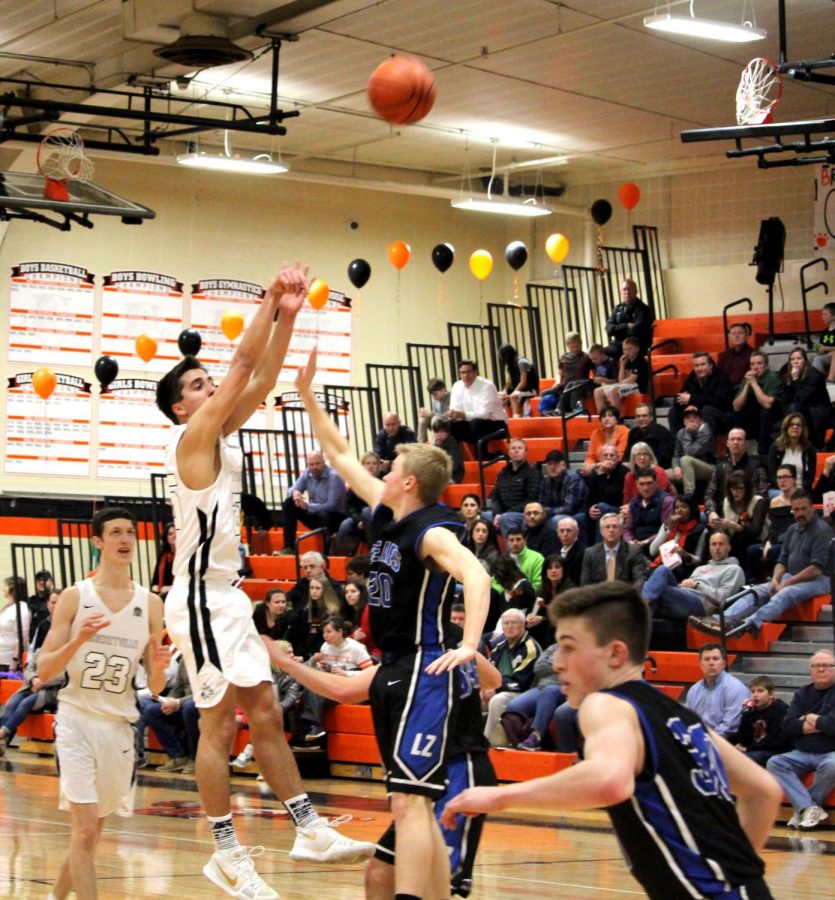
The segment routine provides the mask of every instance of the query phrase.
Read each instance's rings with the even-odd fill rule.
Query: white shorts
[[[611,386],[617,388],[620,397],[624,397],[630,395],[639,391],[637,383],[619,383]]]
[[[252,687],[264,681],[272,682],[272,677],[268,653],[252,621],[252,602],[245,593],[225,583],[204,583],[203,591],[196,590],[191,600],[189,584],[176,582],[166,597],[164,610],[165,624],[170,638],[183,655],[196,707],[209,708],[218,704],[225,694],[227,686]]]
[[[135,729],[125,720],[93,715],[66,704],[60,704],[56,715],[55,726],[56,757],[60,779],[60,808],[68,811],[70,803],[98,805],[98,816],[102,818],[114,812],[122,816],[131,816],[134,806],[135,780]]]

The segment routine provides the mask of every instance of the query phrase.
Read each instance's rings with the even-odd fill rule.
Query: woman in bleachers
[[[164,600],[167,594],[173,585],[173,564],[176,551],[176,528],[173,522],[167,525],[164,532],[162,549],[157,559],[154,569],[153,582],[150,589]]]
[[[366,583],[357,579],[351,579],[345,583],[343,592],[346,608],[346,619],[352,623],[353,629],[349,636],[354,640],[364,645],[370,654],[378,659],[382,657],[382,653],[373,640],[370,627],[370,609],[368,603],[368,591]]]
[[[653,569],[664,563],[661,553],[661,546],[669,541],[676,541],[677,551],[682,563],[676,567],[676,577],[688,577],[694,568],[702,563],[707,532],[700,520],[700,512],[698,504],[692,495],[684,495],[676,499],[673,516],[662,526],[650,545],[649,554],[651,559],[650,568]]]
[[[489,631],[495,629],[500,617],[504,611],[510,608],[518,608],[526,615],[536,608],[536,592],[532,584],[524,575],[510,554],[503,554],[496,558],[489,569],[495,583],[491,592],[491,601],[485,627]],[[500,589],[496,590],[496,584]]]
[[[553,643],[555,639],[555,629],[549,620],[547,608],[551,601],[561,592],[572,587],[571,583],[567,580],[562,559],[559,554],[553,554],[546,557],[543,564],[543,580],[537,595],[533,609],[526,616],[526,626],[528,631],[540,645],[544,649]]]
[[[790,354],[788,363],[780,371],[783,382],[783,408],[788,413],[800,413],[806,420],[812,443],[822,448],[825,431],[829,427],[832,417],[832,406],[826,384],[826,376],[809,365],[805,350],[800,347],[795,347]]]
[[[277,589],[268,590],[263,601],[258,602],[253,609],[253,621],[259,635],[267,635],[273,640],[282,640],[286,638],[290,625],[290,615],[288,611],[288,602],[285,590]]]
[[[518,417],[529,414],[529,398],[539,395],[539,374],[532,361],[519,355],[515,347],[510,344],[504,344],[498,348],[499,361],[504,377],[504,386],[500,396],[508,401],[510,405],[512,417]]]
[[[590,474],[597,462],[600,451],[604,445],[611,444],[617,448],[619,460],[625,457],[628,442],[629,430],[626,426],[619,423],[617,410],[611,406],[606,406],[600,412],[600,424],[591,434],[588,450],[581,471],[584,476]]]
[[[346,517],[340,524],[338,530],[338,544],[344,555],[353,555],[357,551],[360,541],[364,540],[371,520],[371,511],[364,499],[355,494],[349,486],[346,497]],[[360,463],[372,476],[381,477],[379,456],[374,451],[369,451],[362,455]]]
[[[659,488],[675,496],[676,490],[670,482],[664,469],[660,466],[653,450],[647,443],[639,442],[634,445],[630,453],[628,466],[629,470],[625,478],[623,503],[628,504],[631,499],[637,495],[637,489],[634,472],[639,469],[653,469],[656,474],[656,480]]]
[[[736,470],[728,476],[726,493],[720,519],[714,520],[713,529],[724,531],[729,534],[731,542],[731,555],[743,564],[746,559],[748,546],[764,541],[767,528],[767,515],[768,505],[765,499],[754,493],[752,477],[748,471]]]
[[[481,517],[482,506],[480,497],[474,493],[467,493],[462,499],[459,511],[459,517],[465,526],[465,530],[461,536],[462,543],[466,543],[473,526]]]
[[[791,505],[791,497],[797,487],[797,470],[792,463],[784,463],[777,468],[776,479],[780,492],[770,500],[768,514],[768,528],[765,543],[755,542],[747,548],[745,560],[738,560],[745,570],[746,576],[752,582],[758,583],[770,577],[781,551],[783,537],[788,529],[794,522]],[[814,490],[818,490],[819,481]],[[835,457],[831,458],[835,464]]]
[[[4,601],[0,614],[0,672],[15,672],[20,670],[20,653],[18,625],[18,615],[20,616],[23,642],[23,648],[28,644],[31,616],[27,600],[28,593],[23,579],[15,576],[5,578],[3,591]]]
[[[805,418],[800,414],[795,412],[786,416],[781,423],[780,432],[769,449],[767,465],[770,488],[778,488],[776,477],[779,466],[785,463],[795,465],[799,486],[811,491],[816,469],[816,450],[809,438],[809,432]]]
[[[499,547],[497,531],[491,523],[483,519],[478,519],[473,526],[469,536],[464,542],[465,546],[475,555],[485,569],[489,572],[494,561],[500,556],[501,552]]]
[[[309,582],[307,603],[294,611],[287,637],[293,646],[297,654],[307,659],[311,655],[319,650],[322,643],[322,627],[326,619],[331,616],[342,616],[342,611],[340,602],[333,587],[326,577],[310,577]]]

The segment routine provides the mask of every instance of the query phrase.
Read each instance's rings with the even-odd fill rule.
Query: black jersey
[[[749,896],[770,897],[762,879],[764,867],[740,825],[721,758],[700,717],[642,681],[631,681],[604,692],[630,702],[638,715],[645,743],[645,766],[636,781],[634,797],[607,809],[630,869],[651,898],[736,897],[749,895],[736,892],[741,886],[756,886]]]
[[[434,647],[442,644],[444,622],[448,621],[455,583],[450,574],[428,568],[420,558],[420,544],[426,532],[433,527],[445,527],[457,533],[464,527],[453,511],[440,504],[430,504],[394,522],[391,509],[379,504],[374,512],[371,525],[372,546],[370,552],[371,567],[368,584],[371,632],[375,643],[385,655],[396,657],[412,653],[419,647]]]

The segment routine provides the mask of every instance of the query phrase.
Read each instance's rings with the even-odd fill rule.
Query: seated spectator
[[[643,587],[642,594],[651,606],[654,616],[674,620],[686,620],[691,616],[701,617],[715,614],[723,603],[741,589],[744,583],[744,573],[737,560],[730,555],[730,539],[723,531],[712,533],[709,540],[710,561],[694,569],[691,575],[679,583],[674,570],[663,564],[655,568]]]
[[[755,349],[748,342],[749,330],[744,324],[734,323],[728,329],[728,347],[717,356],[716,367],[723,372],[734,387],[739,387],[746,373],[750,368],[750,359]]]
[[[413,430],[407,426],[402,424],[397,413],[393,411],[387,411],[383,417],[383,427],[375,436],[372,448],[380,460],[380,471],[385,474],[390,470],[393,461],[397,454],[396,447],[401,444],[415,443],[417,438]]]
[[[543,505],[538,502],[531,502],[525,505],[524,514],[524,533],[527,547],[545,556],[555,553],[560,545],[554,522],[549,520]]]
[[[685,494],[695,494],[698,482],[707,483],[713,475],[715,458],[715,444],[713,432],[707,422],[703,421],[701,412],[696,406],[689,406],[683,413],[684,426],[678,430],[676,435],[672,469],[668,470],[667,475],[676,483],[681,484]]]
[[[371,518],[371,510],[363,498],[358,495],[349,487],[346,494],[345,511],[347,515],[340,524],[338,529],[339,549],[343,555],[349,555],[356,552],[360,542],[366,540],[370,526]],[[381,477],[379,456],[372,451],[367,451],[360,459],[362,465],[372,476]]]
[[[143,726],[152,728],[165,753],[169,758],[167,762],[156,769],[160,772],[194,774],[196,754],[200,735],[199,722],[199,712],[194,702],[184,662],[181,655],[178,665],[174,683],[164,696],[139,701],[141,722]]]
[[[633,584],[638,591],[642,589],[648,571],[647,560],[640,548],[630,546],[623,540],[624,528],[622,518],[616,513],[607,513],[601,517],[600,526],[602,541],[586,549],[583,558],[581,580],[581,586],[607,581],[622,581]]]
[[[608,512],[623,513],[626,480],[631,473],[619,460],[618,449],[613,445],[605,445],[600,450],[598,466],[585,478],[588,488],[588,497],[590,524],[593,524],[593,531],[589,528],[589,538],[593,544],[599,539],[599,527],[601,516]]]
[[[467,493],[462,499],[459,511],[459,517],[466,527],[461,534],[461,541],[464,542],[469,535],[475,522],[480,520],[482,516],[481,498],[476,493]]]
[[[683,495],[675,499],[674,513],[666,523],[662,524],[656,536],[650,544],[649,551],[651,571],[664,563],[661,553],[661,546],[672,541],[676,543],[675,553],[680,561],[676,570],[679,576],[690,573],[694,567],[702,562],[707,533],[700,520],[700,512],[698,504],[693,496]]]
[[[816,449],[809,439],[809,432],[805,417],[796,413],[791,413],[783,419],[780,429],[769,450],[767,463],[769,484],[771,488],[777,487],[776,475],[779,465],[790,464],[795,467],[800,486],[807,490],[811,490],[816,471],[817,461]]]
[[[559,411],[568,412],[582,405],[583,398],[590,396],[597,396],[597,391],[604,386],[614,384],[617,379],[618,366],[616,361],[610,357],[602,345],[595,343],[590,346],[588,352],[591,368],[590,377],[584,380],[575,381],[573,387],[569,385],[563,392],[559,402]]]
[[[627,454],[630,454],[633,446],[638,443],[647,443],[654,452],[658,465],[665,469],[671,468],[674,449],[674,436],[668,428],[660,425],[655,421],[653,406],[648,403],[640,403],[635,408],[635,426],[630,429],[627,446]]]
[[[669,521],[674,512],[675,501],[673,496],[658,488],[654,469],[646,469],[635,472],[638,494],[627,505],[627,512],[623,538],[630,544],[647,549],[663,524]]]
[[[26,667],[29,668],[29,660],[33,653],[37,652],[41,647],[50,629],[54,607],[61,590],[53,587],[47,602],[45,610],[45,615],[41,615],[37,624],[30,624],[29,644],[27,652],[27,658]]]
[[[530,410],[529,399],[539,395],[539,375],[536,367],[530,359],[519,355],[515,347],[510,344],[503,344],[498,351],[500,367],[503,373],[504,383],[503,389],[500,393],[500,398],[507,401],[510,405],[512,417],[519,417],[523,415],[529,415]]]
[[[832,406],[826,384],[826,377],[808,363],[806,352],[800,347],[795,347],[790,354],[788,363],[782,368],[784,410],[787,414],[798,413],[805,418],[812,443],[816,446],[824,447],[824,435],[832,420]]]
[[[493,525],[485,519],[478,519],[464,542],[465,546],[475,555],[485,569],[489,572],[493,562],[502,554],[499,547],[497,533]]]
[[[521,610],[525,616],[536,607],[536,589],[511,555],[507,553],[496,558],[490,567],[489,573],[492,577],[491,600],[485,625],[486,631],[493,631],[505,611],[510,608]]]
[[[812,360],[812,364],[816,370],[825,376],[830,383],[835,383],[835,303],[826,303],[821,310],[821,318],[824,327],[815,346],[815,354]]]
[[[47,610],[47,603],[54,589],[54,581],[51,571],[43,569],[35,573],[35,593],[27,598],[27,602],[31,616],[30,621],[30,629],[34,634],[34,630],[42,620],[49,619],[50,614]]]
[[[742,713],[743,704],[749,698],[749,691],[744,683],[726,671],[726,658],[724,648],[718,643],[706,643],[699,648],[699,662],[703,677],[689,688],[683,703],[689,709],[699,715],[703,722],[722,737],[731,742],[735,741]]]
[[[622,342],[623,352],[619,360],[617,378],[616,383],[598,387],[594,392],[595,404],[599,414],[608,406],[614,408],[619,417],[622,398],[634,393],[647,393],[649,378],[649,370],[645,357],[640,355],[640,344],[637,338],[629,337]]]
[[[749,684],[750,698],[744,703],[737,736],[737,747],[758,764],[764,766],[770,758],[786,749],[782,731],[783,723],[788,707],[784,701],[774,696],[775,685],[772,679],[764,674],[752,679]]]
[[[445,451],[452,461],[451,483],[457,484],[463,481],[465,473],[464,463],[460,447],[457,441],[451,434],[451,423],[446,417],[437,416],[432,419],[431,426],[434,446],[438,447]]]
[[[507,416],[495,385],[487,379],[479,376],[477,361],[466,359],[459,362],[459,380],[453,385],[450,396],[450,403],[447,415],[451,422],[452,434],[459,443],[470,443],[476,450],[479,441],[483,438],[498,432],[507,433]]]
[[[327,574],[324,568],[325,560],[321,553],[317,551],[308,551],[300,557],[300,567],[303,575],[290,590],[287,594],[287,598],[293,610],[307,606],[309,582],[311,578],[323,578],[327,580],[338,597],[341,593],[341,584]],[[348,571],[351,572],[352,559],[348,566]],[[355,557],[354,559],[360,560],[364,557]],[[370,570],[370,560],[366,572]]]
[[[349,580],[357,580],[367,584],[368,578],[370,571],[370,559],[368,555],[360,554],[351,558],[346,565],[346,578]],[[332,580],[332,585],[340,586]]]
[[[795,522],[786,532],[781,553],[772,578],[768,583],[754,586],[748,589],[725,612],[725,637],[738,637],[747,633],[758,635],[762,624],[773,621],[798,604],[815,596],[829,592],[829,580],[826,575],[829,543],[832,539],[832,529],[815,513],[810,492],[799,488],[792,496],[792,512]],[[691,625],[704,632],[717,635],[722,633],[718,619],[690,619]]]
[[[268,590],[263,601],[257,602],[253,610],[253,621],[258,634],[267,636],[272,640],[281,640],[285,639],[289,629],[291,620],[286,592],[281,588]]]
[[[747,452],[747,439],[745,431],[740,428],[733,428],[728,432],[726,454],[718,459],[705,492],[705,501],[704,506],[709,522],[720,517],[724,502],[727,496],[727,480],[731,473],[738,471],[745,471],[750,475],[754,493],[763,497],[767,497],[768,487],[768,476],[765,466],[755,457],[750,456]]]
[[[765,767],[778,781],[795,812],[787,825],[804,831],[814,829],[829,816],[823,807],[835,785],[835,656],[830,650],[820,650],[811,657],[810,664],[812,681],[795,692],[783,721],[782,735],[792,749],[771,757]],[[811,789],[805,786],[802,779],[811,772],[815,773]]]
[[[164,600],[173,584],[173,564],[176,551],[176,528],[173,521],[166,526],[164,531],[162,548],[156,561],[153,572],[153,580],[150,590],[157,594]]]
[[[580,582],[583,559],[585,548],[585,540],[581,538],[579,524],[574,518],[567,517],[562,519],[557,526],[557,534],[560,541],[559,555],[563,563],[566,578],[571,586],[579,586]]]
[[[580,473],[585,476],[589,475],[597,463],[600,450],[605,445],[613,445],[617,448],[619,460],[624,457],[628,439],[628,428],[618,422],[618,411],[613,406],[607,406],[600,410],[600,424],[591,434],[587,453]]]
[[[313,577],[309,579],[307,605],[300,609],[295,610],[287,636],[297,653],[306,660],[319,649],[323,640],[322,631],[325,621],[332,616],[342,616],[341,604],[329,580],[323,577]]]
[[[787,463],[778,467],[776,479],[780,492],[770,500],[767,521],[768,527],[765,543],[752,543],[746,551],[745,572],[753,584],[770,578],[781,551],[783,539],[788,529],[794,521],[792,513],[791,498],[797,488],[797,477],[795,465]]]
[[[770,370],[767,355],[759,351],[755,351],[751,354],[749,370],[745,374],[732,404],[738,422],[747,434],[757,438],[758,450],[761,455],[767,454],[771,441],[771,436],[776,424],[782,417],[783,384],[778,374]]]
[[[586,505],[587,489],[585,481],[578,471],[568,469],[568,464],[564,454],[558,450],[550,450],[545,457],[539,491],[538,500],[551,520],[551,524],[555,529],[562,517],[568,516],[585,518],[584,510]]]
[[[692,353],[693,369],[688,376],[669,411],[668,424],[671,432],[676,433],[683,425],[683,414],[687,408],[693,406],[700,410],[704,420],[708,425],[714,435],[725,434],[733,422],[732,403],[735,389],[725,374],[715,366],[709,354],[704,352]]]
[[[558,415],[558,408],[565,409],[560,406],[563,393],[567,389],[575,387],[581,389],[587,382],[593,370],[591,359],[583,352],[580,335],[576,332],[570,332],[565,335],[566,351],[560,356],[558,365],[559,377],[555,386],[542,392],[539,407],[540,415]]]
[[[325,528],[325,547],[329,545],[331,533],[336,532],[345,517],[347,487],[336,471],[326,464],[321,451],[311,451],[307,456],[307,468],[292,485],[283,503],[283,547],[280,554],[295,554],[295,547],[297,524],[299,520],[312,529]]]
[[[654,321],[654,317],[651,310],[638,296],[637,284],[631,279],[626,279],[622,282],[620,290],[621,302],[613,307],[606,324],[606,332],[610,339],[610,354],[616,357],[620,357],[622,342],[628,337],[635,337],[640,342],[640,355],[645,356],[650,346]]]
[[[727,478],[727,490],[720,517],[714,519],[709,525],[714,529],[720,529],[729,534],[731,542],[731,552],[737,559],[746,560],[749,546],[763,542],[767,529],[767,503],[761,496],[754,494],[751,476],[747,471],[733,471]]]
[[[547,647],[554,643],[555,637],[555,629],[548,616],[547,609],[550,603],[558,594],[572,586],[567,579],[563,562],[559,554],[547,555],[543,564],[543,580],[537,595],[533,610],[526,616],[526,626],[528,631],[542,647]]]
[[[366,647],[370,655],[378,659],[382,659],[382,652],[373,640],[370,624],[370,611],[367,585],[362,580],[352,579],[345,583],[343,594],[346,608],[346,618],[353,624],[353,629],[348,636]]]
[[[4,600],[0,613],[0,672],[20,672],[22,655],[29,641],[31,616],[27,600],[27,593],[25,581],[18,576],[10,576],[5,579],[3,588]],[[19,641],[18,619],[22,633],[22,645]]]
[[[507,550],[525,576],[537,591],[540,587],[542,579],[542,568],[544,561],[544,556],[527,546],[526,537],[521,527],[513,527],[507,532],[506,545]]]
[[[419,412],[418,443],[425,443],[428,439],[428,432],[431,420],[435,416],[446,416],[449,408],[450,393],[442,379],[433,377],[428,383],[426,389],[430,397],[430,407],[420,407]]]
[[[489,498],[495,527],[506,537],[510,528],[520,528],[524,519],[523,512],[525,505],[531,501],[539,500],[541,478],[539,468],[527,461],[527,445],[522,439],[514,438],[508,444],[509,461],[499,472]]]
[[[652,449],[648,444],[641,442],[633,445],[629,457],[629,470],[625,477],[623,496],[623,504],[628,504],[631,499],[637,495],[637,489],[634,472],[643,469],[653,469],[656,474],[656,481],[660,489],[672,494],[676,493],[675,489],[669,480],[666,472],[659,463]]]

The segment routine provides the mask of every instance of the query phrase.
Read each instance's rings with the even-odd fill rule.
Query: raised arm
[[[363,498],[372,509],[379,504],[383,491],[383,485],[381,481],[370,474],[355,457],[346,440],[316,399],[312,390],[312,382],[316,370],[317,350],[315,346],[306,365],[299,370],[295,383],[308,415],[316,437],[323,452],[332,466],[357,495]]]
[[[38,662],[37,673],[42,682],[47,682],[60,675],[66,668],[79,648],[92,636],[111,623],[104,613],[94,613],[87,616],[81,621],[79,630],[75,638],[71,639],[72,624],[78,610],[79,592],[77,587],[72,586],[61,593],[53,613],[51,626],[40,652]]]

